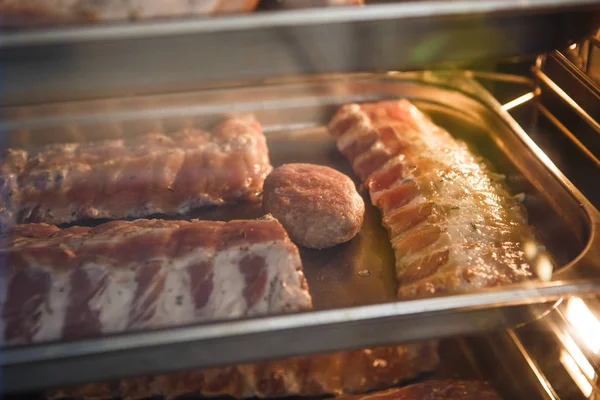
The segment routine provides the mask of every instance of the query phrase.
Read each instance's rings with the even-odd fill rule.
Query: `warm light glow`
[[[504,111],[508,111],[534,98],[535,96],[534,92],[529,92],[513,100],[506,103],[501,107]]]
[[[591,380],[595,380],[596,376],[594,368],[585,356],[581,350],[572,338],[566,337],[563,341],[564,346],[581,371],[587,378]]]
[[[551,261],[549,257],[545,254],[541,254],[535,262],[535,270],[538,277],[541,281],[550,281],[552,277],[553,270],[553,266]]]
[[[576,331],[578,335],[588,348],[595,354],[599,354],[600,350],[600,322],[581,298],[574,297],[569,299],[566,309],[566,318]]]
[[[575,50],[577,47],[577,43],[574,43],[570,45],[569,48],[571,50]]]
[[[568,352],[561,350],[560,360],[563,365],[573,380],[579,388],[585,397],[590,397],[593,391],[592,385],[588,381],[585,376],[580,369],[574,359],[570,356]]]
[[[538,245],[533,241],[529,240],[524,243],[524,253],[526,257],[530,260],[532,260],[536,258],[538,254]]]

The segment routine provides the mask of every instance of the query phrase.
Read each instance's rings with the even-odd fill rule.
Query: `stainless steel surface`
[[[558,51],[545,56],[539,57],[538,62],[533,68],[533,75],[537,84],[538,97],[534,105],[536,117],[535,128],[531,130],[534,139],[540,146],[555,147],[555,150],[548,148],[548,155],[557,163],[559,167],[597,208],[600,204],[600,190],[597,183],[600,178],[600,126],[597,121],[600,110],[600,89],[583,70]]]
[[[598,317],[598,300],[574,297],[563,300],[561,304],[544,318],[532,324],[508,331],[515,343],[518,343],[522,353],[535,373],[541,385],[548,388],[548,392],[556,399],[597,399],[600,393],[599,378],[600,366],[598,354],[600,347],[600,321]]]
[[[534,358],[529,353],[519,338],[515,333],[515,331],[508,329],[506,333],[526,363],[528,368],[522,369],[534,375],[539,385],[542,389],[541,393],[545,394],[548,399],[558,400],[559,398],[552,385],[542,371]]]
[[[484,58],[532,55],[562,47],[580,39],[597,26],[599,5],[594,0],[539,0],[535,1],[464,0],[460,1],[414,1],[334,9],[286,11],[209,19],[196,19],[7,33],[0,38],[0,59],[2,94],[1,105],[36,104],[44,102],[187,90],[220,82],[234,82],[290,75],[419,68],[438,63],[461,63]]]
[[[600,110],[598,103],[600,99],[600,88],[593,83],[583,72],[575,67],[565,56],[558,52],[554,52],[550,55],[542,58],[541,67],[534,67],[534,74],[542,89],[550,92],[548,97],[553,96],[557,97],[562,105],[551,104],[554,114],[559,115],[563,120],[568,119],[570,115],[565,115],[565,108],[574,115],[580,123],[571,127],[573,139],[600,168],[600,123],[595,118]]]
[[[546,85],[559,96],[563,99],[564,102],[568,104],[575,113],[586,123],[597,132],[600,133],[600,123],[595,120],[591,115],[578,104],[559,86],[550,79],[545,73],[540,70],[536,69],[535,71],[536,77],[542,81]]]
[[[225,112],[254,112],[265,128],[274,165],[291,161],[315,162],[330,165],[349,173],[349,167],[335,149],[335,143],[323,127],[340,103],[406,97],[432,116],[436,122],[467,141],[493,164],[496,170],[507,175],[507,182],[513,193],[524,193],[531,220],[555,260],[554,282],[529,282],[513,288],[502,288],[481,292],[399,302],[394,301],[393,260],[386,234],[378,224],[376,210],[369,210],[365,229],[350,243],[325,252],[303,251],[302,256],[318,312],[218,323],[151,332],[132,333],[82,341],[2,349],[3,356],[0,360],[5,380],[5,390],[15,391],[140,374],[237,363],[247,361],[469,333],[512,326],[538,317],[552,308],[547,302],[572,294],[600,293],[599,214],[566,179],[494,98],[473,80],[474,73],[440,73],[424,72],[409,74],[391,73],[384,75],[344,75],[271,83],[259,86],[140,98],[4,109],[5,123],[2,137],[4,145],[25,146],[64,140],[88,140],[99,137],[138,133],[150,129],[172,130],[191,125],[202,126],[213,123]],[[218,219],[261,215],[258,208],[203,211],[199,216]],[[357,273],[364,268],[372,272],[367,277]]]
[[[545,381],[543,376],[536,364],[512,330],[494,332],[486,335],[465,337],[456,340],[462,342],[469,359],[473,360],[480,379],[490,381],[495,388],[504,399],[531,399],[558,400],[557,396],[549,382]],[[442,345],[442,351],[440,355],[442,359],[442,368],[447,361],[443,360],[445,356]]]
[[[4,349],[1,363],[4,380],[3,390],[9,392],[29,390],[131,376],[190,369],[285,357],[296,355],[398,343],[405,340],[410,341],[493,330],[506,325],[514,325],[535,317],[524,303],[554,300],[574,291],[597,291],[597,285],[583,282],[577,285],[563,285],[543,288],[538,285],[535,289],[535,301],[530,290],[505,291],[500,301],[491,292],[484,296],[441,299],[367,306],[251,320],[218,323],[202,326],[178,328],[157,332],[146,332],[73,342]],[[472,301],[478,301],[478,306],[472,306]]]
[[[529,355],[517,337],[506,331],[500,331],[482,335],[452,337],[441,340],[439,346],[440,365],[431,373],[423,373],[410,382],[404,384],[422,381],[440,379],[481,380],[489,382],[494,389],[505,399],[554,400],[559,398],[550,394],[552,390],[551,386],[545,387],[539,376],[531,369],[532,361]],[[7,395],[5,400],[36,400],[44,398],[43,394],[33,393],[17,395]],[[186,395],[186,399],[203,399],[199,396]],[[305,399],[314,400],[318,399],[310,397]]]
[[[597,85],[600,85],[600,29],[594,35],[570,46],[561,53],[574,64],[586,77]],[[596,93],[599,86],[596,86]]]
[[[589,60],[586,70],[591,79],[599,85],[600,85],[600,34],[598,34],[590,40],[589,45],[590,49]]]
[[[524,110],[533,110],[534,119],[529,131],[536,142],[546,150],[551,158],[556,161],[559,167],[596,206],[600,205],[600,189],[597,184],[600,178],[600,170],[598,161],[600,132],[597,122],[599,108],[600,88],[594,74],[594,52],[598,45],[593,39],[569,47],[562,52],[555,51],[548,55],[539,57],[532,73],[538,84],[535,101],[525,103],[517,113],[522,121]],[[563,299],[560,305],[543,318],[530,325],[509,331],[522,349],[541,385],[547,388],[551,398],[572,399],[597,399],[600,394],[599,376],[600,372],[600,303],[598,298],[586,298],[573,297]]]

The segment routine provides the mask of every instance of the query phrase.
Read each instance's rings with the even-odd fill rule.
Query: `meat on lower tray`
[[[377,392],[361,395],[350,396],[341,398],[343,400],[501,400],[501,398],[488,383],[480,381],[470,381],[452,380],[432,380],[407,386],[402,388],[395,388],[384,391]]]
[[[489,172],[483,161],[474,155],[466,145],[435,124],[407,100],[364,104],[348,104],[341,107],[330,122],[329,131],[336,136],[338,150],[351,161],[354,170],[369,191],[372,203],[382,212],[384,226],[388,229],[395,254],[400,297],[459,291],[507,284],[528,278],[533,273],[521,247],[528,241],[535,243],[533,232],[527,223],[524,209],[508,192],[502,181]]]
[[[6,149],[0,159],[0,228],[17,223],[39,222],[59,224],[94,218],[118,219],[143,217],[159,213],[177,215],[201,206],[259,200],[265,178],[271,170],[266,140],[259,124],[252,116],[227,118],[216,128],[214,134],[198,130],[190,129],[169,135],[152,133],[125,140],[120,139],[81,144],[74,143],[49,145],[30,151],[19,149]]]
[[[221,396],[232,396],[236,398],[279,398],[289,396],[322,396],[328,394],[357,393],[389,387],[435,369],[439,361],[436,341],[414,344],[296,357],[284,360],[244,364],[228,367],[167,374],[141,378],[124,379],[116,382],[96,383],[51,391],[48,395],[52,398],[63,398],[97,400],[119,397],[130,400],[161,396],[170,399],[183,395],[210,397]]]
[[[310,309],[312,305],[298,250],[277,220],[268,218],[263,220],[241,220],[228,222],[144,220],[108,222],[94,228],[76,227],[62,229],[46,224],[17,225],[9,229],[0,250],[0,328],[0,344],[18,344],[93,336],[109,333],[180,325],[209,320],[268,314]]]
[[[3,17],[0,26],[10,27],[10,28],[80,22],[92,22],[108,20],[134,20],[164,17],[174,17],[198,15],[207,15],[223,13],[246,12],[252,11],[256,6],[259,0],[168,0],[72,0],[0,0],[0,13]]]
[[[350,6],[355,6],[364,5],[364,0],[278,0],[278,4],[281,8],[288,9],[320,7]]]

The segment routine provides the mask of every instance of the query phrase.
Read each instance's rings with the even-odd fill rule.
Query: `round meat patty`
[[[263,205],[266,212],[271,213],[281,223],[295,243],[308,248],[327,248],[350,240],[358,233],[362,226],[365,208],[364,201],[357,191],[354,182],[347,176],[329,167],[310,164],[285,164],[273,170],[264,183]]]

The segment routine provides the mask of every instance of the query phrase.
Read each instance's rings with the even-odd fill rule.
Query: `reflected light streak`
[[[579,368],[582,373],[590,380],[595,382],[596,374],[594,368],[591,364],[578,346],[572,338],[566,337],[563,342],[566,350],[570,356],[574,361]]]
[[[549,257],[545,254],[541,254],[534,263],[535,272],[540,280],[544,282],[550,281],[552,277],[553,271],[553,265]]]
[[[530,260],[532,260],[536,258],[539,252],[537,243],[531,240],[527,240],[524,244],[524,253],[526,257]]]
[[[535,93],[533,92],[529,92],[515,99],[508,102],[501,106],[501,107],[504,111],[508,111],[518,106],[527,102],[535,97]]]
[[[574,297],[569,299],[565,313],[566,318],[576,331],[581,339],[589,349],[591,351],[595,354],[599,354],[600,350],[600,322],[596,316],[591,311],[581,298]]]
[[[564,350],[562,350],[560,356],[560,360],[563,365],[573,380],[579,388],[585,397],[590,397],[593,391],[592,385],[588,382],[585,376],[579,368],[576,363],[574,359]]]

